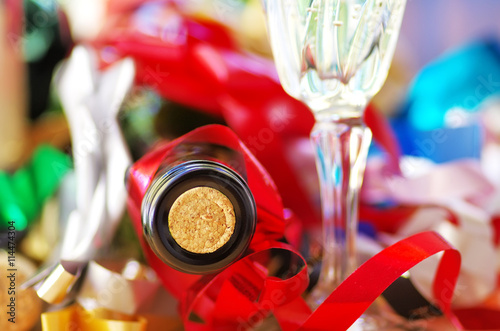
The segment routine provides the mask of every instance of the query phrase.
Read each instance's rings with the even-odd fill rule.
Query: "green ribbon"
[[[72,163],[70,157],[53,147],[46,145],[41,145],[35,151],[29,163],[22,168],[17,170],[13,175],[0,170],[0,231],[8,230],[9,222],[15,221],[15,230],[20,231],[25,230],[38,216],[47,199],[53,195],[59,186],[62,179],[65,175],[72,167]]]

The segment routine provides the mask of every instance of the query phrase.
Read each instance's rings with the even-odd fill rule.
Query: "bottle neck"
[[[150,246],[157,256],[170,267],[183,272],[195,274],[213,273],[226,267],[240,257],[246,250],[255,232],[256,222],[256,207],[252,194],[243,178],[233,170],[222,164],[211,161],[199,160],[194,160],[177,165],[155,178],[145,194],[142,205],[142,219],[144,235]],[[203,220],[202,215],[195,215],[201,204],[205,204],[215,210],[220,208],[232,231],[221,231],[222,244],[218,239],[211,248],[196,248],[203,239],[202,229],[213,226],[213,221],[208,214]],[[191,201],[192,196],[200,187],[205,193],[210,192],[218,194],[204,194],[198,203]],[[174,222],[172,218],[172,210],[179,215],[186,212],[190,215],[184,219],[185,224],[180,224],[178,219]],[[222,200],[226,200],[225,206],[219,205]],[[232,207],[228,208],[227,200]],[[231,218],[231,208],[234,213]],[[199,210],[205,212],[207,208]],[[184,222],[181,216],[180,223]],[[192,218],[189,222],[185,220]],[[186,234],[191,231],[191,235]]]

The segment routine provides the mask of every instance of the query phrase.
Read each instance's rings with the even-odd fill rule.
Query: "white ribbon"
[[[53,258],[55,262],[44,268],[34,277],[23,285],[23,287],[34,286],[39,296],[51,303],[59,303],[66,300],[76,281],[80,278],[81,272],[88,262],[94,258],[98,250],[110,242],[122,217],[125,208],[127,194],[125,184],[125,174],[132,160],[120,130],[117,116],[126,95],[132,87],[135,74],[133,61],[127,58],[116,63],[101,72],[98,68],[97,56],[91,49],[81,46],[76,46],[56,77],[56,82],[60,97],[71,131],[74,164],[76,177],[76,208],[70,212],[64,232],[61,246]]]
[[[126,95],[132,86],[135,72],[132,59],[121,60],[102,72],[98,70],[96,55],[91,49],[78,45],[74,50],[57,77],[57,85],[66,116],[70,125],[77,186],[76,197],[76,209],[72,211],[64,236],[61,252],[61,260],[86,261],[92,258],[97,250],[110,241],[124,211],[126,199],[125,176],[127,168],[132,162],[127,147],[121,134],[117,117],[121,105]]]

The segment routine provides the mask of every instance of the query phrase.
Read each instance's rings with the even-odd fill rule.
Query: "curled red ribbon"
[[[450,303],[460,266],[460,254],[434,232],[428,232],[409,237],[385,249],[360,267],[336,289],[316,311],[311,312],[301,297],[308,284],[306,263],[302,256],[289,245],[275,241],[284,236],[284,210],[274,185],[270,177],[232,131],[226,127],[214,125],[200,128],[170,143],[160,146],[135,164],[130,170],[129,191],[129,209],[150,265],[155,269],[163,283],[180,302],[180,311],[186,329],[195,331],[249,329],[273,313],[284,331],[308,330],[346,330],[387,287],[402,274],[423,260],[440,252],[444,252],[434,283],[435,300],[444,313],[451,316]],[[142,198],[165,154],[174,146],[184,141],[191,142],[201,141],[221,144],[243,154],[248,183],[257,202],[258,216],[257,229],[246,256],[219,273],[202,277],[179,272],[162,263],[143,240],[140,207]],[[285,273],[275,274],[271,270],[278,255],[287,255],[288,267]],[[335,321],[335,326],[330,325],[333,317]]]
[[[255,233],[250,244],[250,250],[255,251],[264,242],[277,240],[283,237],[285,229],[285,223],[283,217],[283,207],[280,197],[272,180],[264,169],[230,129],[219,125],[212,125],[200,128],[169,143],[160,145],[133,165],[129,171],[128,189],[129,193],[128,202],[128,210],[132,218],[134,227],[140,239],[146,257],[161,279],[166,288],[176,297],[182,300],[186,294],[187,290],[200,279],[200,276],[190,275],[179,272],[165,265],[153,252],[144,239],[141,218],[141,203],[146,191],[162,161],[172,148],[183,142],[200,142],[211,143],[225,146],[235,151],[243,157],[243,164],[246,174],[248,185],[254,195],[257,207],[258,220]]]
[[[327,330],[346,330],[391,283],[404,273],[422,261],[440,252],[444,252],[436,273],[433,286],[434,299],[445,315],[454,320],[450,308],[454,290],[460,268],[460,253],[449,245],[442,237],[433,232],[425,232],[404,239],[385,249],[363,264],[340,285],[326,300],[321,306],[316,309],[298,329],[305,330],[326,330],[327,321],[335,321],[334,325],[329,325]]]
[[[263,244],[255,251],[215,276],[207,277],[196,284],[190,289],[190,294],[181,306],[181,312],[186,330],[197,331],[222,330],[244,330],[254,327],[272,312],[299,297],[305,290],[308,284],[308,277],[305,260],[295,251],[290,246],[277,242]],[[266,263],[273,252],[284,253],[290,253],[292,258],[298,261],[295,272],[282,279],[269,275]]]
[[[444,253],[436,273],[434,284],[434,300],[448,318],[460,327],[450,308],[451,301],[460,267],[460,254],[437,234],[433,232],[425,232],[405,239],[383,250],[361,266],[334,291],[321,306],[312,312],[302,299],[301,294],[307,284],[306,268],[300,268],[297,273],[286,279],[278,279],[266,274],[266,269],[256,261],[266,250],[251,254],[216,276],[198,284],[192,290],[191,296],[184,302],[181,310],[186,330],[195,331],[224,330],[244,330],[255,326],[270,313],[273,313],[284,331],[306,330],[327,330],[340,331],[348,329],[389,285],[404,273],[420,262],[440,252]],[[303,259],[288,246],[278,244],[267,248],[289,250],[304,264]]]

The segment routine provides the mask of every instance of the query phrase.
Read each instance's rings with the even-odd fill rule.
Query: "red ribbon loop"
[[[186,330],[194,331],[223,330],[244,330],[254,327],[279,307],[290,303],[297,299],[305,290],[308,284],[308,277],[305,260],[288,245],[277,242],[269,242],[263,244],[255,251],[215,276],[204,277],[192,287],[186,301],[181,305],[181,312]],[[282,279],[269,274],[274,261],[272,255],[288,254],[290,259],[298,261],[292,264],[296,270],[290,270]]]
[[[192,288],[190,299],[183,305],[182,314],[185,324],[186,330],[244,330],[254,327],[272,312],[284,331],[305,330],[347,330],[389,285],[404,273],[422,261],[436,254],[443,252],[434,283],[434,299],[443,312],[453,321],[458,324],[451,312],[450,305],[460,268],[460,253],[454,249],[435,232],[424,232],[405,239],[383,250],[361,266],[336,289],[319,308],[312,313],[300,296],[306,288],[308,281],[305,263],[302,257],[287,245],[276,243],[270,244],[265,248],[249,255],[214,277],[203,279]],[[264,263],[270,261],[269,256],[273,250],[282,250],[290,252],[292,257],[300,260],[298,271],[289,277],[281,279],[269,275],[269,266]]]
[[[444,252],[435,276],[433,290],[436,303],[444,313],[456,323],[451,313],[450,305],[460,268],[460,253],[449,245],[441,236],[434,232],[425,232],[404,239],[385,249],[363,264],[342,283],[326,300],[323,304],[319,307],[302,323],[292,316],[294,323],[281,313],[279,320],[284,330],[336,330],[340,331],[347,330],[382,293],[385,289],[404,273],[422,261],[440,252]],[[301,316],[307,315],[302,311],[298,311]]]

